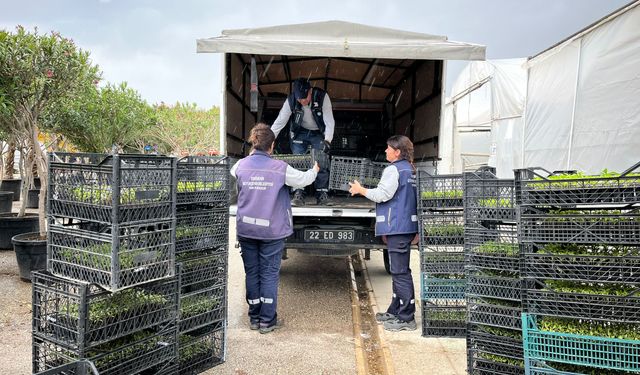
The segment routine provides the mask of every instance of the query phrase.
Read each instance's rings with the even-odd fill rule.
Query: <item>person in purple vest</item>
[[[351,182],[349,192],[353,195],[360,194],[376,203],[376,224],[375,228],[376,236],[385,236],[388,250],[393,293],[391,302],[386,312],[376,314],[376,321],[383,323],[385,329],[390,331],[415,330],[417,326],[415,320],[415,299],[413,282],[410,266],[410,245],[418,233],[417,200],[415,170],[413,163],[413,144],[406,136],[396,135],[387,139],[386,158],[392,164],[385,168],[376,189],[366,189],[357,181]]]
[[[275,135],[267,124],[259,123],[251,129],[249,141],[252,146],[250,155],[238,161],[231,169],[231,173],[237,180],[238,193],[237,208],[237,234],[246,275],[246,297],[249,307],[248,312],[251,329],[264,333],[270,332],[282,325],[282,321],[277,318],[277,296],[281,259],[286,237],[293,234],[291,205],[287,186],[295,188],[302,188],[313,183],[320,168],[316,162],[313,168],[303,172],[290,167],[283,161],[271,158],[275,139]]]

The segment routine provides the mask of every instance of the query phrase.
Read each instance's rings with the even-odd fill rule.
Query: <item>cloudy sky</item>
[[[91,52],[92,60],[100,66],[107,81],[116,83],[126,81],[151,103],[193,102],[204,108],[220,104],[220,56],[216,54],[196,54],[196,39],[218,36],[223,29],[246,28],[330,20],[339,20],[447,36],[453,40],[487,45],[487,59],[495,59],[532,56],[629,2],[625,0],[418,0],[411,1],[391,0],[254,1],[178,0],[0,0],[0,28],[13,30],[17,24],[29,28],[38,27],[40,32],[58,31],[64,36],[74,39],[80,47]],[[456,62],[449,64],[448,82],[452,82],[464,64]]]

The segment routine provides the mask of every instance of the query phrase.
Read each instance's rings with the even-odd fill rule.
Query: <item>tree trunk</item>
[[[16,145],[14,141],[10,141],[8,144],[8,150],[4,160],[4,174],[1,179],[13,179],[14,166],[15,162],[15,157]]]

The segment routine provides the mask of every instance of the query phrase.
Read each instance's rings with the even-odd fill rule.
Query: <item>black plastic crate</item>
[[[74,350],[49,340],[33,335],[33,372],[37,373],[45,371],[83,359],[89,360],[94,364],[100,375],[126,375],[138,373],[175,359],[177,355],[177,333],[174,324],[157,333],[152,330],[139,331],[135,333],[87,350]]]
[[[216,286],[187,293],[181,294],[179,299],[178,320],[178,332],[183,333],[204,327],[223,320],[226,318],[226,297],[226,282]]]
[[[522,301],[521,294],[522,283],[520,278],[513,278],[497,276],[490,276],[474,272],[467,275],[467,287],[466,292],[469,297],[480,297],[514,301]]]
[[[524,303],[525,311],[532,314],[562,317],[629,323],[640,323],[640,297],[636,295],[628,296],[588,294],[573,292],[556,292],[552,290],[538,289],[526,289]]]
[[[181,205],[185,204],[204,203],[215,204],[220,207],[226,207],[229,205],[230,177],[230,160],[225,156],[188,156],[178,160],[177,165],[177,204]]]
[[[420,210],[439,209],[445,208],[448,209],[457,209],[461,210],[463,207],[463,193],[464,187],[462,174],[446,175],[431,175],[424,171],[418,170],[418,207]]]
[[[224,252],[222,253],[206,254],[202,254],[198,257],[185,259],[181,260],[178,258],[180,264],[179,273],[181,292],[185,293],[218,285],[223,284],[227,282],[228,257],[228,253]]]
[[[518,202],[523,205],[540,206],[567,206],[589,204],[615,204],[624,203],[629,204],[640,203],[640,175],[632,173],[640,168],[640,161],[619,176],[610,177],[590,176],[576,176],[580,178],[559,178],[558,174],[549,172],[541,168],[520,169],[515,171],[518,194]]]
[[[345,157],[339,156],[332,156],[331,163],[329,185],[329,189],[335,190],[348,191],[350,187],[349,183],[357,179],[364,188],[376,188],[379,181],[383,167],[379,164],[375,164],[366,158]]]
[[[464,274],[465,270],[465,256],[464,252],[438,252],[430,251],[427,249],[421,253],[421,271],[426,274],[432,275],[445,274]]]
[[[503,271],[518,272],[520,269],[520,251],[518,243],[517,229],[517,225],[499,224],[493,224],[486,227],[476,223],[468,223],[465,227],[465,246],[468,265],[476,269],[483,269],[497,271]]]
[[[229,235],[229,218],[228,209],[224,208],[203,208],[198,210],[180,211],[177,213],[176,234],[176,254],[191,251],[207,249],[216,249],[228,247]]]
[[[482,331],[481,327],[476,327],[469,325],[467,332],[467,350],[479,353],[484,353],[496,356],[504,357],[519,361],[523,361],[523,351],[522,336],[518,338],[494,334]]]
[[[104,233],[81,229],[81,226],[69,227],[56,224],[54,220],[50,220],[48,235],[47,268],[53,274],[66,278],[97,284],[106,289],[113,291],[170,277],[175,274],[175,257],[174,238],[175,218],[161,221],[107,227]]]
[[[522,208],[520,224],[521,228],[520,237],[520,242],[557,243],[597,244],[613,244],[636,245],[640,244],[640,209],[622,210],[584,210],[552,211],[533,208]]]
[[[490,355],[490,354],[472,351],[469,354],[468,374],[473,375],[521,375],[525,374],[524,366],[513,365],[509,363],[499,362],[497,358]],[[510,361],[511,359],[507,357],[503,357],[505,361]],[[484,355],[488,358],[483,358]]]
[[[182,375],[191,374],[198,374],[221,364],[225,361],[226,351],[226,338],[224,324],[213,326],[214,330],[205,329],[204,333],[197,332],[186,334],[180,334],[179,339],[178,357],[179,367],[178,374]]]
[[[40,372],[35,375],[99,375],[97,370],[91,361],[85,360],[81,360],[73,362],[64,365],[41,372]]]
[[[277,160],[281,160],[283,161],[293,168],[303,171],[313,168],[314,164],[314,161],[311,154],[307,153],[308,154],[295,155],[297,154],[272,154],[272,158]]]
[[[53,153],[49,155],[49,186],[47,202],[48,214],[55,216],[81,219],[110,224],[120,224],[150,220],[164,219],[173,217],[175,210],[176,159],[170,157],[143,155],[124,155]]]
[[[516,303],[495,304],[503,301],[488,300],[477,298],[469,297],[467,301],[468,317],[469,323],[517,330],[521,329],[521,316],[523,309]]]
[[[514,222],[516,220],[515,187],[515,183],[513,179],[498,179],[495,174],[495,170],[482,169],[476,172],[470,172],[464,173],[464,199],[465,217],[469,220],[479,220],[502,221]]]
[[[614,283],[618,284],[627,283],[640,285],[640,248],[624,246],[620,248],[606,245],[590,246],[581,246],[573,244],[565,245],[551,244],[549,248],[543,245],[523,244],[521,249],[524,255],[523,270],[523,277],[541,280],[556,280],[599,283]]]
[[[178,284],[175,278],[127,289],[114,293],[107,292],[96,285],[63,279],[44,272],[34,272],[32,276],[33,290],[32,313],[33,332],[39,336],[75,349],[90,348],[144,329],[174,320],[177,304]]]
[[[466,337],[466,306],[458,304],[451,304],[447,306],[438,306],[426,301],[422,301],[422,336],[453,337]]]
[[[419,227],[421,230],[420,245],[424,247],[430,247],[444,245],[464,245],[464,218],[462,213],[440,212],[431,212],[427,214],[421,214],[419,220]]]

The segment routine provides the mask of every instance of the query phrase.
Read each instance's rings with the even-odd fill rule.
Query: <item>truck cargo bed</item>
[[[375,217],[375,203],[361,196],[355,197],[341,196],[331,197],[334,206],[318,206],[314,197],[307,196],[305,200],[305,206],[299,207],[292,207],[293,216],[311,216],[334,217]],[[230,207],[230,215],[236,216],[237,207],[235,204]]]

